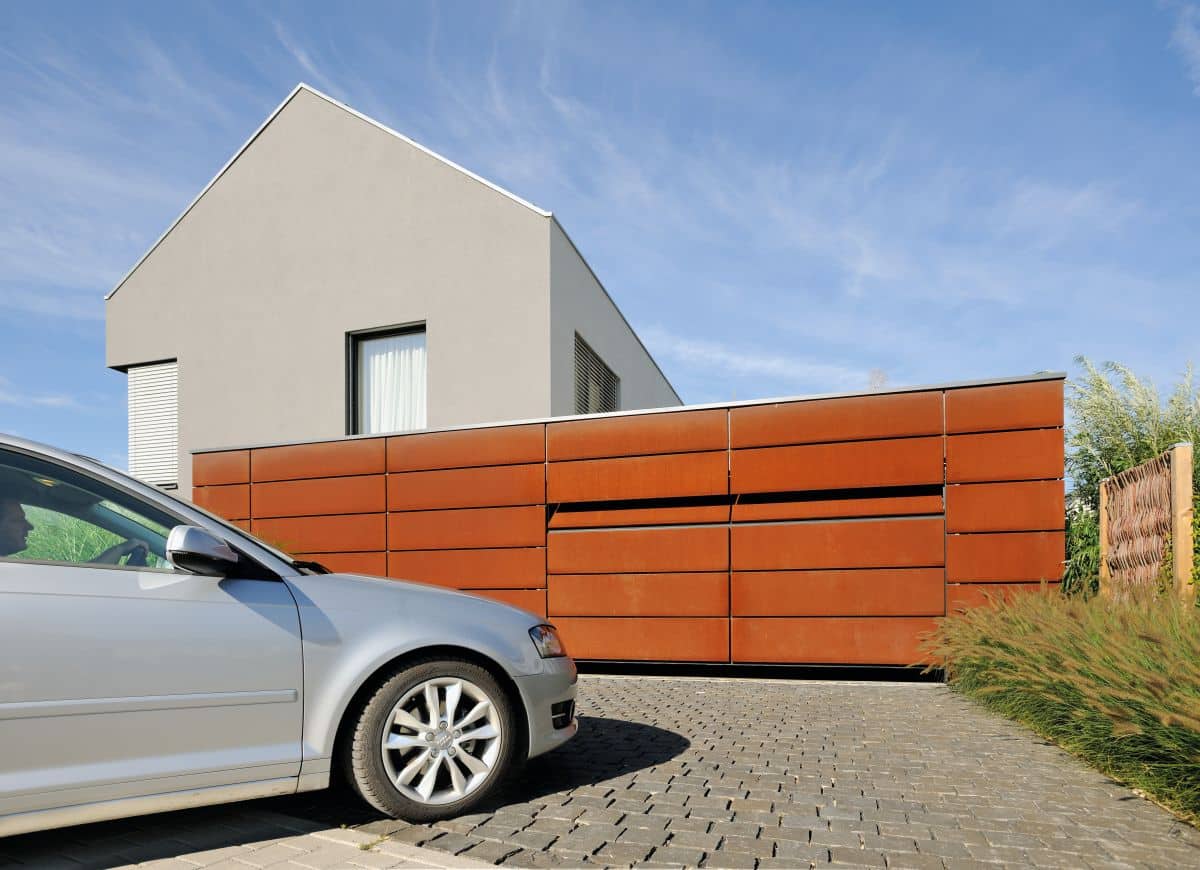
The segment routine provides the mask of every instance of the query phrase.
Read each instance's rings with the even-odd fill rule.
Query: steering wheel
[[[147,561],[148,552],[146,546],[138,545],[129,554],[125,562],[125,566],[144,567],[147,565]]]

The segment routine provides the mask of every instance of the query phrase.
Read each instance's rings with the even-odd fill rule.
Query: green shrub
[[[1066,402],[1068,412],[1066,470],[1072,486],[1067,519],[1067,558],[1062,589],[1069,593],[1087,593],[1095,590],[1098,580],[1099,544],[1097,517],[1100,481],[1156,457],[1177,442],[1190,441],[1198,448],[1194,451],[1193,486],[1200,504],[1200,390],[1195,387],[1190,366],[1165,403],[1151,381],[1140,378],[1126,367],[1110,362],[1098,367],[1085,357],[1078,358],[1082,374],[1067,383]],[[1200,580],[1200,558],[1194,559],[1194,577]],[[1200,557],[1200,538],[1196,538],[1198,553]],[[1200,531],[1200,518],[1195,528]]]
[[[1171,596],[1121,606],[1101,597],[1065,597],[1056,590],[1047,589],[946,617],[924,644],[935,666],[944,669],[951,686],[990,708],[1022,723],[1116,779],[1137,788],[1194,823],[1200,820],[1200,615]]]
[[[1098,511],[1083,499],[1072,497],[1068,500],[1066,522],[1066,551],[1067,555],[1062,584],[1063,591],[1069,594],[1093,594],[1098,590],[1099,578],[1099,530]]]

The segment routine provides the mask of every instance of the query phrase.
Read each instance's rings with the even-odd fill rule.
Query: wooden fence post
[[[1107,559],[1109,550],[1108,529],[1108,481],[1102,479],[1099,490],[1099,513],[1098,517],[1099,529],[1099,587],[1101,595],[1107,598],[1112,595],[1111,575]]]
[[[1173,548],[1173,578],[1176,594],[1182,599],[1191,601],[1196,591],[1191,581],[1194,554],[1192,529],[1193,511],[1193,444],[1186,442],[1173,445],[1170,449],[1172,544]]]

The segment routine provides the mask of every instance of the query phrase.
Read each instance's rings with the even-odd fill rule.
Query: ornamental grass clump
[[[1168,596],[1118,605],[1104,598],[1065,597],[1055,589],[1045,589],[946,617],[924,644],[935,666],[943,668],[952,687],[997,712],[1021,722],[1113,778],[1138,789],[1194,824],[1200,822],[1200,620],[1195,609]]]

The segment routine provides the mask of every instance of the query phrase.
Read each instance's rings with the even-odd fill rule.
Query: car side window
[[[177,520],[159,509],[115,487],[57,464],[16,452],[0,451],[0,560],[50,562],[92,566],[119,566],[149,570],[175,570],[166,559],[166,538]]]

